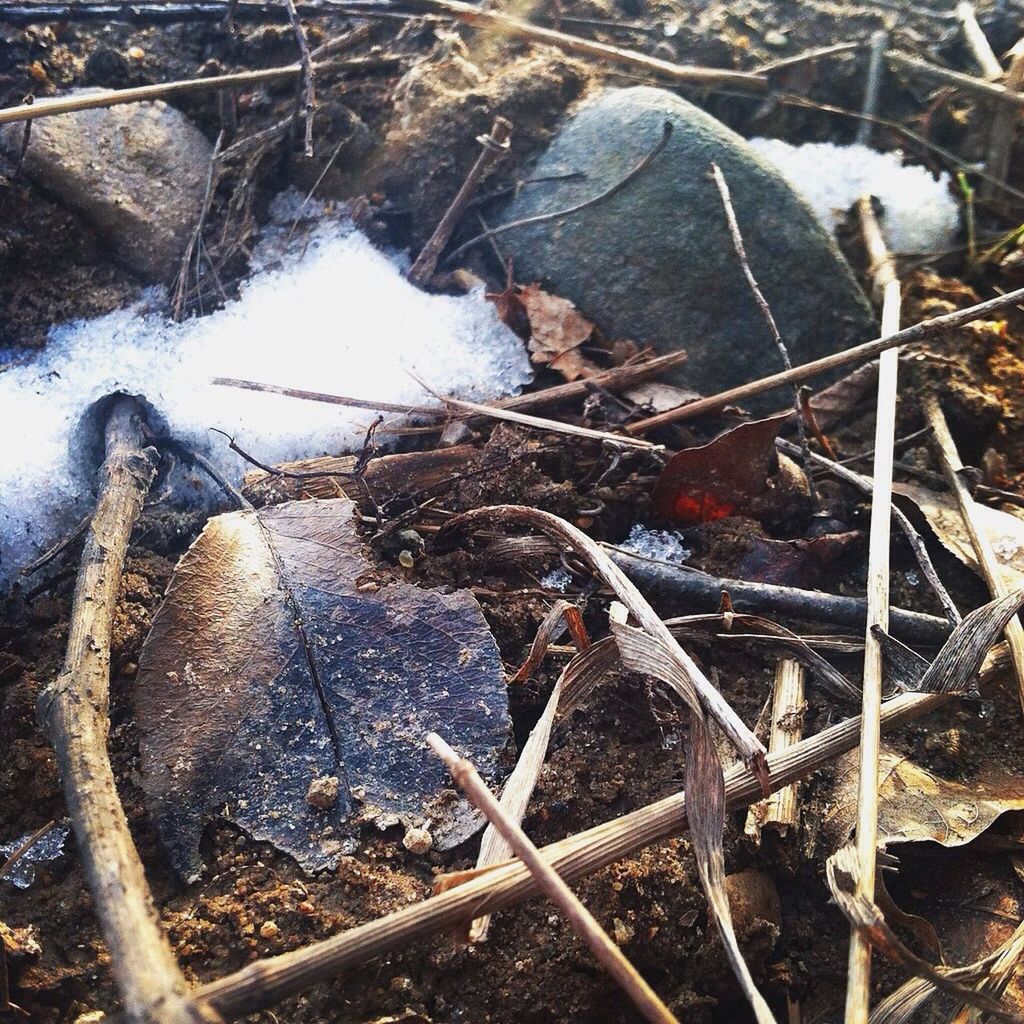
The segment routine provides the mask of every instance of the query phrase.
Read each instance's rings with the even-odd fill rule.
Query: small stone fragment
[[[280,930],[277,924],[272,920],[268,920],[261,925],[260,932],[261,937],[268,940],[276,938],[279,934]]]
[[[320,810],[326,810],[334,805],[338,797],[340,781],[337,776],[323,776],[312,780],[307,791],[306,800],[309,805]]]
[[[402,841],[405,848],[413,854],[422,855],[427,853],[431,848],[433,844],[433,838],[430,832],[423,828],[415,827],[411,827],[407,829]]]

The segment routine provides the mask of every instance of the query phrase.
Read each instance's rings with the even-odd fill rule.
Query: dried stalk
[[[883,652],[875,627],[888,631],[892,485],[899,358],[898,348],[891,348],[880,356],[875,430],[867,588],[868,610],[864,660],[856,848],[859,865],[857,894],[868,899],[874,898],[878,831],[880,720],[884,675]],[[882,334],[898,334],[901,302],[900,285],[874,213],[871,197],[859,199],[858,210],[875,290],[883,293]],[[871,946],[866,932],[853,926],[851,933],[845,1015],[846,1024],[867,1024],[870,1007]]]
[[[1003,70],[1001,65],[978,22],[973,4],[964,0],[956,4],[956,13],[966,45],[985,80],[995,82],[1002,78]]]
[[[489,135],[481,135],[478,139],[482,149],[458,192],[409,270],[408,281],[420,287],[425,287],[434,275],[439,258],[467,207],[475,195],[485,175],[509,151],[512,123],[500,116],[495,118]]]
[[[789,657],[782,657],[777,661],[772,701],[769,755],[777,755],[798,743],[802,737],[802,717],[805,709],[804,690],[804,669],[801,663]],[[798,785],[794,783],[775,791],[767,800],[752,806],[748,813],[745,831],[752,836],[758,836],[762,828],[771,827],[785,833],[799,824]]]
[[[639,438],[577,426],[563,422],[534,416],[514,411],[446,397],[442,397],[445,406],[454,411],[498,420],[502,420],[549,432],[555,432],[602,442],[628,448],[638,448],[649,451],[659,452],[664,450],[664,445],[657,445]]]
[[[851,363],[874,358],[889,349],[933,338],[947,330],[960,327],[975,320],[986,319],[992,314],[1024,301],[1024,287],[967,308],[922,321],[895,334],[878,338],[839,352],[719,393],[678,407],[626,426],[626,431],[634,435],[643,434],[655,428],[715,411],[781,386],[813,377]]]
[[[314,153],[313,144],[313,126],[316,103],[315,69],[306,34],[295,6],[294,0],[283,0],[300,54],[300,63],[302,71],[302,104],[305,129],[304,142],[304,156],[311,159]]]
[[[669,629],[634,585],[601,547],[584,533],[561,518],[545,511],[517,505],[499,505],[476,509],[456,516],[445,530],[470,529],[485,525],[512,526],[519,525],[537,529],[572,548],[602,579],[645,630],[663,643],[670,657],[699,699],[701,705],[718,724],[745,762],[762,779],[765,795],[769,792],[765,764],[765,749],[688,654],[681,648]],[[692,698],[690,692],[679,692],[686,702]]]
[[[517,824],[503,810],[470,761],[460,757],[436,732],[427,735],[427,742],[433,751],[445,764],[453,778],[477,808],[482,811],[526,866],[542,891],[562,912],[575,932],[589,947],[602,965],[645,1017],[654,1024],[678,1024],[677,1020],[568,886]]]
[[[998,183],[1004,183],[1008,175],[1011,155],[1016,138],[1020,115],[1019,111],[1007,105],[995,110],[989,132],[989,146],[985,164],[986,177],[981,180],[979,187],[980,199],[993,200],[1001,189]],[[1003,80],[1005,87],[1020,93],[1024,89],[1024,39],[1018,41],[1010,51],[1010,64]]]
[[[511,907],[539,893],[539,887],[522,864],[513,860],[443,893],[299,950],[256,962],[234,973],[200,987],[194,996],[206,1000],[226,1019],[256,1012],[350,967],[363,967],[368,959],[395,950],[442,930],[458,926],[473,917]],[[685,794],[677,793],[646,807],[545,847],[540,853],[567,881],[591,873],[644,847],[682,831],[687,827]],[[857,745],[860,729],[859,716],[845,720],[769,759],[772,789],[793,783]],[[881,725],[886,732],[940,707],[956,698],[948,694],[904,694],[883,704]],[[738,763],[725,774],[727,808],[734,812],[762,796],[759,777]],[[990,655],[982,675],[989,680],[1006,668],[1005,650]]]
[[[870,56],[863,103],[861,111],[862,117],[857,129],[856,142],[863,145],[869,145],[875,116],[877,112],[879,95],[885,68],[884,60],[889,38],[887,31],[880,29],[873,33],[870,40]]]
[[[974,500],[962,475],[963,465],[938,400],[930,395],[925,397],[924,405],[926,417],[933,430],[933,438],[947,484],[955,498],[975,552],[981,572],[993,597],[1007,596],[1010,592],[988,536],[977,522]],[[1022,709],[1024,709],[1024,627],[1016,615],[1007,624],[1005,632],[1018,684]]]
[[[161,931],[143,869],[118,794],[107,750],[111,632],[129,539],[156,470],[145,446],[142,413],[135,400],[120,396],[113,401],[106,427],[106,459],[101,470],[97,506],[85,540],[70,618],[66,658],[62,671],[40,696],[37,715],[57,754],[67,807],[78,841],[80,855],[110,955],[111,968],[122,999],[126,1020],[142,1024],[196,1024],[211,1017],[189,998],[188,986]]]
[[[295,78],[303,73],[303,66],[301,62],[289,65],[201,78],[189,79],[121,89],[113,89],[74,95],[40,99],[33,102],[0,109],[0,125],[43,117],[165,98],[189,93],[249,86],[260,83]],[[371,56],[313,63],[312,68],[316,73],[332,71],[355,71],[380,68],[397,62],[397,58]]]
[[[1003,104],[1024,106],[1024,95],[1001,84],[938,66],[911,55],[891,50],[886,53],[887,61],[896,66],[972,94],[980,98],[995,100]]]

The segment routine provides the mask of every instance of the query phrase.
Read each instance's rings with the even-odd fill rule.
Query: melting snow
[[[95,401],[116,390],[143,395],[162,417],[165,430],[207,456],[230,479],[238,483],[246,465],[211,428],[223,430],[254,456],[268,463],[360,449],[372,412],[211,385],[212,377],[226,376],[393,403],[432,404],[432,400],[410,374],[414,373],[437,392],[482,401],[514,393],[530,379],[529,361],[521,341],[502,324],[481,291],[458,297],[429,295],[407,284],[397,263],[376,249],[348,220],[320,218],[310,231],[293,237],[282,223],[267,229],[254,257],[252,276],[242,286],[239,298],[215,313],[176,324],[167,320],[159,293],[151,292],[132,308],[52,329],[46,348],[33,361],[21,361],[0,372],[0,407],[4,414],[5,441],[0,447],[0,581],[10,580],[22,566],[69,530],[91,507],[93,482],[80,452],[83,416]],[[283,221],[294,211],[286,201],[277,207]]]
[[[651,530],[639,524],[635,524],[627,538],[619,545],[623,550],[645,558],[674,563],[684,563],[691,555],[693,551],[685,546],[683,535],[676,531]]]
[[[751,146],[778,169],[809,203],[822,224],[831,232],[849,209],[863,194],[872,194],[881,201],[884,211],[882,226],[890,247],[895,253],[918,254],[942,251],[953,245],[959,226],[959,207],[951,192],[949,175],[944,172],[936,179],[925,167],[903,164],[900,152],[880,152],[859,144],[841,146],[830,143],[812,143],[796,146],[777,139],[756,138],[749,140]]]

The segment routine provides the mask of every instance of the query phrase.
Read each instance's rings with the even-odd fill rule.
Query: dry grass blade
[[[939,402],[934,396],[926,396],[925,401],[925,413],[933,432],[933,438],[947,484],[955,498],[976,555],[982,573],[994,598],[1008,596],[1009,589],[988,535],[977,521],[976,505],[962,476],[963,466]],[[1024,710],[1024,628],[1018,618],[1012,617],[1007,624],[1005,631],[1017,679],[1021,704]]]
[[[880,717],[884,677],[883,650],[875,629],[888,629],[892,485],[899,358],[897,347],[881,354],[879,368],[867,582],[868,615],[865,641],[856,846],[860,862],[858,874],[858,894],[869,898],[874,895],[876,859],[879,779],[878,774],[881,736]],[[858,212],[876,291],[882,293],[882,332],[895,335],[899,330],[901,295],[891,255],[887,252],[870,196],[858,201]],[[845,1016],[846,1024],[867,1024],[870,1006],[871,948],[865,931],[855,928],[851,934]]]
[[[559,517],[544,511],[518,505],[500,505],[477,509],[455,517],[445,529],[445,533],[487,525],[532,527],[568,545],[595,571],[646,631],[664,642],[665,649],[681,671],[671,685],[685,679],[686,687],[677,692],[687,701],[694,691],[704,708],[721,727],[744,761],[761,779],[765,794],[769,793],[764,747],[690,657],[679,645],[668,628],[636,587],[600,546],[580,530]]]
[[[558,906],[578,936],[585,941],[602,965],[630,998],[643,1015],[654,1024],[678,1024],[677,1020],[568,886],[516,823],[507,815],[470,762],[461,757],[438,735],[433,733],[427,736],[427,743],[448,768],[452,776],[477,808],[483,812],[527,867],[546,895]]]
[[[686,792],[688,796],[688,817],[700,878],[730,965],[760,1024],[775,1024],[775,1018],[754,983],[740,949],[733,924],[725,882],[723,839],[725,820],[725,788],[722,768],[703,709],[694,693],[689,700],[690,726],[686,755]],[[620,616],[613,605],[612,630],[624,664],[630,670],[657,678],[683,694],[690,688],[688,679],[679,677],[680,668],[660,639],[625,624],[625,609],[619,606]]]
[[[538,887],[522,864],[512,862],[492,868],[466,882],[433,897],[301,949],[253,963],[232,974],[201,986],[193,995],[208,1002],[227,1019],[258,1011],[350,967],[363,967],[369,958],[397,949],[442,930],[462,926],[466,920],[510,907],[538,894]],[[687,828],[687,805],[684,793],[677,793],[653,804],[545,847],[542,854],[568,880],[601,868],[644,847]],[[858,715],[830,727],[769,760],[773,789],[793,783],[857,745],[861,723]],[[894,729],[954,700],[947,694],[905,694],[883,704],[882,729]],[[731,811],[745,807],[762,795],[760,778],[743,765],[734,765],[725,775],[726,810]],[[991,652],[982,671],[983,678],[990,679],[1004,673],[1010,661],[1004,646]],[[594,644],[581,658],[594,658],[606,640]]]
[[[574,658],[559,676],[542,714],[523,747],[514,769],[506,781],[500,801],[503,810],[516,824],[521,823],[545,759],[552,729],[559,712],[563,717],[605,676],[617,659],[617,652],[612,645],[605,643],[602,649],[589,658]],[[578,608],[564,601],[558,601],[553,607],[540,626],[526,661],[520,669],[509,681],[509,685],[525,681],[538,667],[558,625],[565,619],[581,654],[592,649],[586,636]],[[482,837],[476,868],[482,870],[506,860],[511,856],[511,846],[491,822]],[[488,935],[490,916],[484,916],[471,922],[469,936],[470,942],[483,942]],[[563,707],[563,694],[567,689],[571,695]]]
[[[864,895],[860,872],[860,856],[852,846],[842,848],[828,860],[826,869],[829,886],[834,898],[853,928],[865,935],[865,942],[905,969],[927,980],[932,986],[988,1013],[1008,1021],[1022,1021],[1020,1017],[994,999],[966,987],[947,971],[935,967],[912,952],[896,937],[887,924],[882,913],[871,897]]]

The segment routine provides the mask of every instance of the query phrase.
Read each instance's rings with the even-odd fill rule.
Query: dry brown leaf
[[[908,499],[919,509],[942,544],[954,555],[973,570],[978,571],[978,565],[972,544],[958,507],[952,495],[934,491],[913,483],[893,483],[894,492]],[[1024,587],[1024,520],[1015,515],[976,503],[978,521],[990,540],[997,559],[1003,568],[1004,581],[1009,588]]]
[[[1003,813],[1024,809],[1024,779],[990,770],[967,785],[945,780],[922,768],[883,744],[879,766],[879,804],[878,827],[880,845],[932,841],[946,847],[962,846],[983,834]],[[855,755],[845,755],[837,763],[835,788],[828,801],[834,806],[822,823],[830,847],[835,849],[847,843],[856,819],[858,775]]]
[[[589,375],[597,369],[579,352],[579,347],[591,337],[594,329],[593,324],[581,315],[571,301],[545,292],[536,283],[520,287],[516,298],[526,313],[530,327],[528,346],[533,363],[549,365],[570,381]]]

